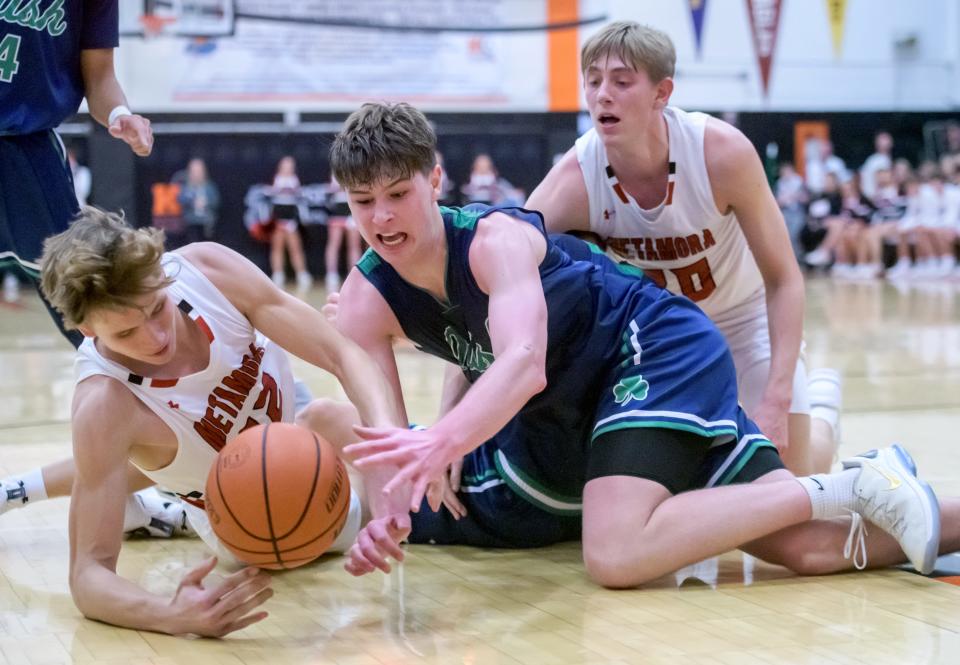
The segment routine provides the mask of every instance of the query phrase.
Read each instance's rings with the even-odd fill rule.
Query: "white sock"
[[[0,501],[10,502],[10,508],[19,507],[27,503],[41,501],[48,498],[41,469],[37,468],[20,475],[6,478],[1,482],[6,495],[0,496]]]
[[[860,469],[856,468],[832,474],[819,474],[795,478],[807,492],[811,500],[812,514],[811,519],[825,519],[845,515],[852,508],[854,496],[854,483],[860,473]]]

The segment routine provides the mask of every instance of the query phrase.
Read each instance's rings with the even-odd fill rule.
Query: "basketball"
[[[346,521],[350,503],[350,485],[346,468],[329,442],[310,430],[289,423],[273,423],[248,428],[224,446],[209,473],[206,484],[205,507],[214,531],[221,542],[240,560],[253,566],[272,569],[286,569],[301,566],[317,558],[328,549],[340,533]]]

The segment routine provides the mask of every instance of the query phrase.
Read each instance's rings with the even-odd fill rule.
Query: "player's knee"
[[[619,543],[606,542],[602,543],[583,543],[583,552],[585,568],[589,578],[598,585],[612,589],[622,589],[635,587],[658,576],[646,574],[643,553],[627,558],[622,553],[625,548]]]
[[[356,418],[356,410],[351,404],[327,398],[319,398],[313,400],[296,415],[296,424],[312,430],[324,436],[329,440],[334,441],[337,437],[327,436],[331,432],[340,429],[347,420]]]

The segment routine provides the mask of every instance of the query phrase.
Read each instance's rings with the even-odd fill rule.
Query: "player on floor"
[[[266,614],[254,610],[270,596],[269,576],[249,567],[227,577],[220,585],[204,588],[203,579],[217,563],[212,557],[185,575],[173,599],[150,593],[116,574],[127,489],[145,476],[184,497],[191,522],[207,543],[222,556],[201,506],[207,473],[223,443],[243,429],[257,423],[294,420],[294,385],[284,348],[336,375],[364,422],[384,426],[403,423],[384,376],[364,352],[337,332],[318,311],[284,292],[250,262],[221,245],[201,242],[164,255],[162,233],[151,229],[133,230],[115,215],[87,207],[69,229],[47,240],[42,260],[42,289],[70,326],[85,334],[75,362],[77,380],[71,420],[76,467],[70,511],[70,584],[75,603],[86,616],[120,626],[179,634],[223,635],[262,619]],[[345,549],[360,526],[360,502],[354,496],[348,525],[338,544]]]
[[[352,214],[371,249],[344,283],[336,319],[338,327],[374,356],[401,397],[392,340],[401,337],[462,368],[461,384],[447,395],[463,395],[435,425],[421,432],[397,428],[357,428],[366,442],[344,448],[363,469],[385,463],[402,467],[384,491],[413,486],[411,509],[419,509],[428,482],[441,480],[450,464],[464,456],[466,518],[454,523],[439,512],[432,533],[424,519],[411,534],[412,541],[488,545],[490,536],[519,545],[542,545],[568,538],[581,527],[587,573],[597,582],[610,587],[632,586],[735,547],[802,573],[834,572],[852,566],[841,551],[847,535],[861,533],[861,515],[894,536],[872,529],[859,553],[878,566],[908,558],[921,570],[930,571],[940,543],[940,506],[927,485],[914,478],[908,456],[894,448],[846,460],[844,473],[795,478],[783,468],[775,448],[738,407],[734,364],[720,333],[696,306],[646,280],[571,258],[546,237],[540,215],[513,208],[440,209],[440,171],[435,162],[435,137],[425,116],[408,105],[367,104],[350,116],[331,147],[331,170],[349,193]],[[403,556],[397,545],[410,529],[406,513],[371,520],[352,549],[347,568],[356,575],[386,567],[385,555]],[[960,547],[960,501],[944,502],[944,546]]]
[[[840,397],[839,375],[831,369],[810,374],[810,390],[801,351],[804,298],[803,278],[793,257],[786,226],[753,145],[738,129],[701,113],[687,113],[668,104],[673,88],[675,49],[666,33],[631,22],[616,22],[589,38],[582,48],[581,63],[586,99],[594,125],[560,160],[531,195],[526,207],[543,212],[548,231],[589,231],[604,239],[612,257],[640,266],[649,278],[697,303],[719,327],[731,349],[737,371],[740,399],[748,414],[777,445],[789,469],[799,474],[829,470],[836,449],[835,438]]]

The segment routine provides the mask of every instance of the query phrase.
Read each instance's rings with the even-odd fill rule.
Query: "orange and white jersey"
[[[205,369],[184,377],[150,378],[137,375],[100,354],[92,338],[87,338],[79,348],[75,366],[76,383],[96,374],[110,376],[121,382],[172,430],[179,444],[176,456],[168,466],[157,470],[140,469],[147,476],[197,506],[201,506],[207,475],[219,451],[226,442],[248,427],[273,421],[293,422],[295,413],[294,380],[286,353],[256,330],[250,322],[193,264],[178,254],[168,253],[163,256],[164,273],[175,280],[167,289],[169,295],[183,312],[204,332],[210,344],[209,363]]]
[[[591,230],[606,239],[609,254],[616,260],[627,261],[641,268],[652,279],[673,292],[682,294],[694,301],[717,323],[753,315],[765,307],[762,277],[734,213],[722,214],[717,210],[707,171],[704,153],[704,134],[708,115],[688,112],[668,106],[664,111],[668,131],[669,151],[668,185],[665,199],[654,209],[643,209],[622,187],[608,161],[604,145],[593,128],[576,141],[576,151],[588,195]]]

